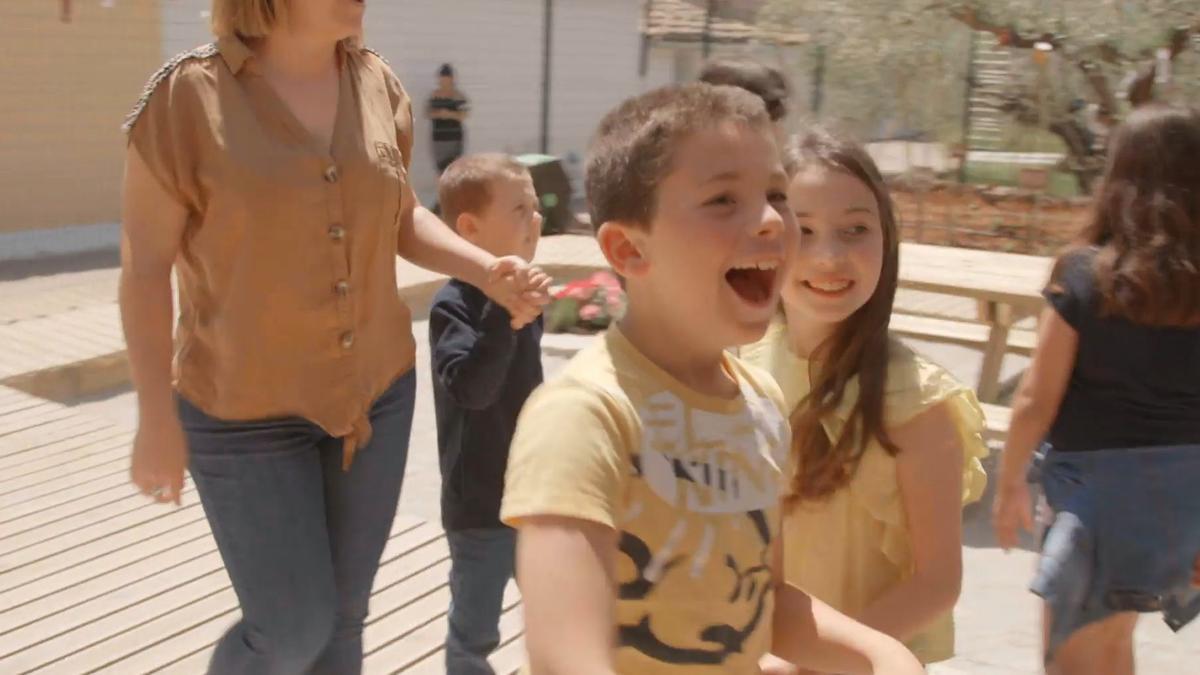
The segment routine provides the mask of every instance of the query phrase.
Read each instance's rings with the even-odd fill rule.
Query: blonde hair
[[[287,0],[212,0],[211,21],[213,33],[218,37],[237,36],[244,38],[265,37],[277,23],[285,20],[287,12]]]

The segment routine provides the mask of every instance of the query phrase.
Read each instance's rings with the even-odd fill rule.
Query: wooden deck
[[[154,505],[135,493],[126,478],[131,433],[109,422],[0,386],[0,673],[82,674],[203,673],[213,643],[237,617],[237,604],[192,484],[186,484],[183,507]],[[437,526],[402,514],[396,519],[376,580],[368,623],[364,633],[365,673],[443,673],[441,648],[448,602],[449,557],[445,537]],[[514,673],[522,662],[521,618],[515,584],[510,586],[501,623],[502,645],[492,659],[498,673]],[[989,433],[1002,436],[1005,420],[992,417],[1006,410],[989,410]]]
[[[212,644],[237,617],[237,603],[194,490],[189,481],[181,508],[154,505],[135,493],[127,478],[130,433],[107,422],[0,386],[0,673],[121,673],[203,673]],[[396,519],[376,581],[364,639],[367,673],[441,673],[448,592],[449,557],[444,535],[437,526],[403,514]],[[493,657],[497,672],[514,673],[522,659],[521,622],[515,585],[510,585],[502,625],[502,646]]]
[[[113,387],[128,379],[125,350],[116,300],[118,271],[112,268],[8,281],[0,285],[0,383],[45,397],[60,400]]]

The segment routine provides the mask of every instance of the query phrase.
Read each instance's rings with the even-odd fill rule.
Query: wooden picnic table
[[[1015,323],[1026,317],[1038,315],[1045,303],[1041,293],[1049,277],[1054,260],[1046,257],[911,243],[901,244],[900,270],[900,287],[969,298],[978,301],[980,312],[979,319],[989,325],[988,339],[985,346],[977,390],[980,400],[986,403],[995,403],[999,394],[999,380],[1002,362],[1008,347],[1009,332]]]

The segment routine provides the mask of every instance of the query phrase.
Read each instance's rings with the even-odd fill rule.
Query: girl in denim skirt
[[[1134,673],[1133,634],[1139,612],[1160,611],[1175,631],[1200,613],[1200,592],[1191,585],[1200,569],[1200,439],[1200,160],[1200,114],[1193,110],[1153,105],[1134,112],[1113,136],[1107,170],[1097,196],[1095,210],[1077,245],[1059,258],[1045,294],[1049,304],[1041,318],[1037,351],[1016,395],[994,514],[996,536],[1004,548],[1016,545],[1018,528],[1032,529],[1033,515],[1026,470],[1036,449],[1045,444],[1038,472],[1048,508],[1042,555],[1032,589],[1045,600],[1045,658],[1048,672],[1066,675]]]

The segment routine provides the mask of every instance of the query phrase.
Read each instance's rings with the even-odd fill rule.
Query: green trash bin
[[[534,153],[517,156],[517,160],[528,168],[532,177],[544,220],[542,227],[542,234],[556,234],[566,232],[580,225],[570,208],[572,190],[569,178],[564,169],[560,158],[552,156]]]

